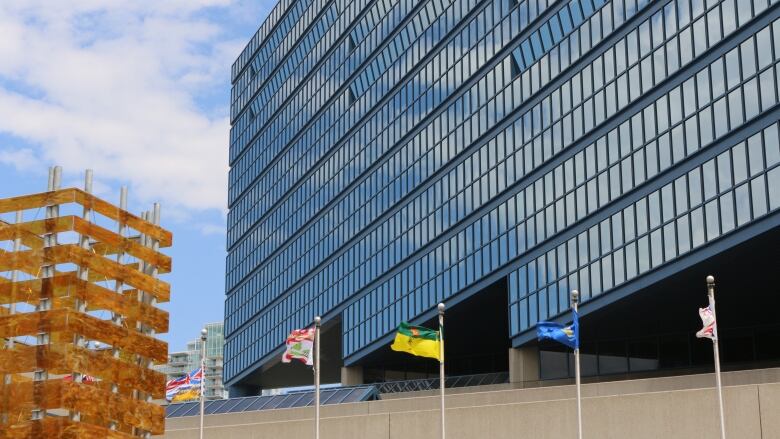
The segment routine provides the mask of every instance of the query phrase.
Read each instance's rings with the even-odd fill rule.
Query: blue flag
[[[571,325],[567,326],[557,323],[545,321],[537,323],[537,334],[538,340],[543,340],[548,339],[553,340],[575,349],[579,349],[579,331],[578,316],[577,312],[573,312],[573,321]]]

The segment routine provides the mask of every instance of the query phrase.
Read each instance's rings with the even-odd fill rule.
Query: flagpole
[[[579,439],[583,438],[582,429],[582,419],[581,396],[580,362],[579,338],[577,333],[577,344],[574,351],[575,361],[575,378],[577,398],[578,435]],[[572,308],[574,313],[578,313],[579,292],[576,290],[572,290],[571,297]]]
[[[446,435],[445,430],[445,366],[443,330],[445,305],[444,303],[438,303],[439,327],[439,353],[440,363],[439,367],[440,377],[440,393],[441,425],[441,439],[445,439]]]
[[[314,320],[315,326],[315,352],[314,357],[315,363],[314,367],[315,383],[315,439],[320,439],[320,336],[321,316],[316,316]]]
[[[713,346],[716,380],[719,408],[721,435],[722,439],[726,439],[723,402],[721,376],[719,352],[718,327],[718,323],[715,307],[715,300],[714,293],[715,279],[712,275],[706,277],[707,287],[708,292],[709,306],[715,320],[715,323],[713,327]]]
[[[205,398],[204,394],[205,384],[205,376],[206,378],[205,369],[205,348],[207,337],[207,329],[203,328],[201,331],[201,363],[200,367],[201,369],[200,392],[200,439],[204,439],[204,414]]]

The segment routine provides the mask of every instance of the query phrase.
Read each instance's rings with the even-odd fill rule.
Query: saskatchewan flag
[[[398,330],[391,348],[396,351],[405,352],[418,356],[433,358],[439,360],[440,349],[439,332],[434,330],[418,326],[410,326],[407,322],[403,322],[399,325]]]

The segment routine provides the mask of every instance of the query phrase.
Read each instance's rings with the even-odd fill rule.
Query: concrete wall
[[[645,438],[681,439],[719,437],[718,409],[712,374],[686,377],[678,377],[591,384],[583,386],[583,417],[585,437],[602,439]],[[514,390],[507,390],[454,394],[447,397],[447,439],[491,438],[497,439],[522,437],[548,439],[576,436],[576,409],[573,386]],[[439,415],[437,397],[415,397],[322,407],[321,439],[427,439],[439,436]],[[727,437],[745,439],[780,439],[780,371],[776,370],[726,374],[724,381],[733,383],[724,388]],[[298,408],[235,414],[205,416],[205,438],[231,439],[236,438],[313,437],[312,408]],[[165,439],[197,438],[198,417],[168,419]]]

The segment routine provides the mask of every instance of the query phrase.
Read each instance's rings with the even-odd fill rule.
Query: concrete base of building
[[[509,348],[509,382],[520,387],[537,387],[540,378],[539,367],[539,351],[537,346],[528,346],[519,348]]]
[[[718,406],[713,374],[697,375],[583,384],[583,432],[585,438],[680,439],[719,437]],[[526,437],[541,439],[557,439],[576,436],[576,407],[574,386],[566,386],[480,391],[447,395],[446,400],[447,438],[452,439],[470,439],[482,436],[496,439]],[[439,436],[439,400],[434,396],[393,399],[322,407],[321,439],[425,439]],[[724,373],[725,420],[728,437],[744,439],[780,439],[780,368]],[[312,408],[298,408],[205,416],[205,438],[224,438],[313,437]],[[168,419],[165,439],[197,438],[198,416]]]
[[[362,385],[364,379],[363,374],[363,370],[362,366],[354,366],[350,367],[341,367],[341,385],[346,387],[347,386],[353,386]]]

